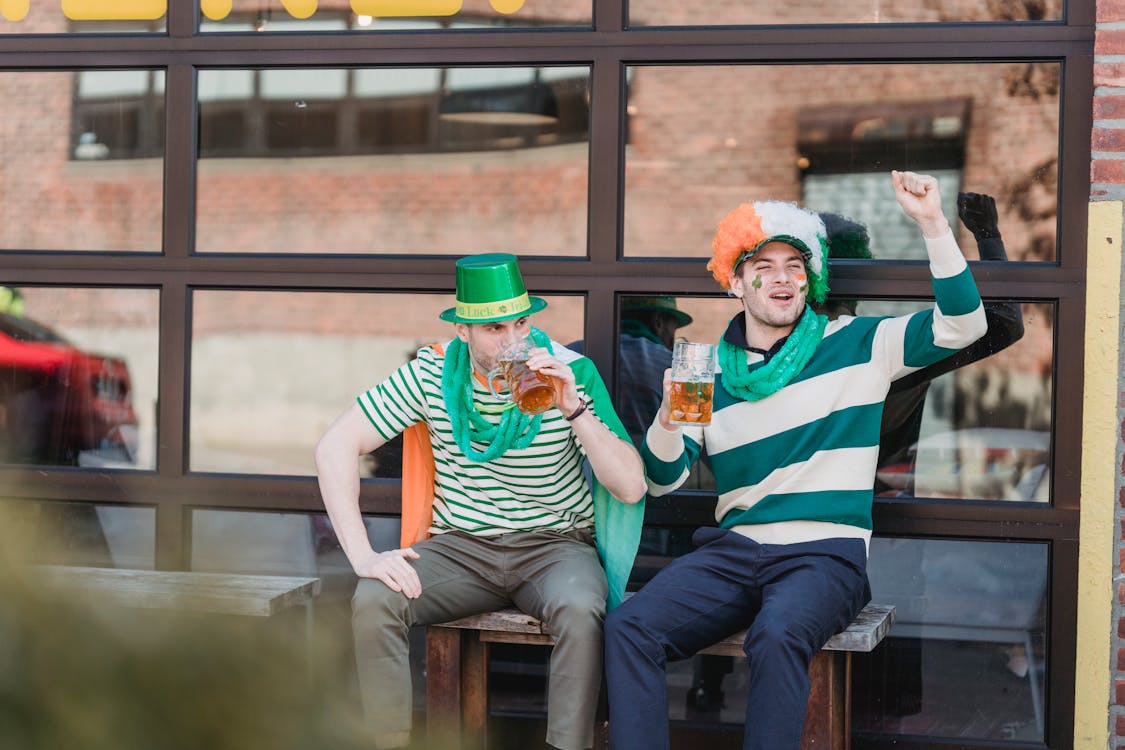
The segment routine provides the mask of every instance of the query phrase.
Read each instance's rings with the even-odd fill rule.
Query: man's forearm
[[[317,449],[316,460],[318,480],[322,498],[337,537],[346,556],[354,568],[367,557],[374,554],[359,507],[359,467],[358,452],[353,455],[350,451],[334,450],[322,444]]]
[[[934,286],[935,304],[941,314],[934,317],[933,324],[934,344],[951,349],[960,349],[979,339],[987,331],[987,324],[980,296],[967,264],[948,228],[943,235],[935,238],[927,237],[925,241]]]
[[[576,435],[582,444],[595,476],[616,499],[629,504],[635,503],[644,497],[647,488],[640,456],[631,443],[621,439],[611,431],[591,412],[587,411],[573,420],[571,424]]]

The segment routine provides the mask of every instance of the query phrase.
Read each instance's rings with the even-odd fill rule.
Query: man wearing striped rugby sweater
[[[900,317],[841,317],[830,322],[807,304],[823,302],[827,291],[827,248],[823,222],[815,213],[781,202],[757,202],[739,207],[720,222],[709,267],[718,282],[742,303],[743,311],[732,320],[721,342],[712,422],[704,427],[671,425],[665,378],[665,400],[641,448],[652,496],[676,490],[705,445],[718,486],[717,527],[697,530],[694,551],[676,559],[606,619],[606,671],[610,705],[610,742],[613,750],[660,750],[669,746],[665,668],[668,659],[681,659],[745,627],[750,678],[744,738],[744,750],[786,750],[799,748],[809,693],[808,666],[827,639],[847,626],[870,597],[865,572],[881,414],[891,382],[955,353],[984,334],[987,326],[979,294],[942,211],[937,181],[929,176],[893,171],[892,182],[898,204],[921,228],[930,262],[936,304],[933,309]]]
[[[548,303],[527,294],[514,255],[490,254],[462,258],[456,265],[456,305],[440,315],[454,324],[455,338],[420,349],[417,357],[362,395],[329,428],[317,445],[316,462],[322,496],[341,546],[360,579],[353,600],[353,627],[361,695],[376,749],[408,746],[412,719],[409,627],[440,622],[514,605],[542,620],[558,641],[551,655],[546,746],[570,750],[582,750],[593,745],[593,722],[602,674],[602,623],[606,609],[620,602],[641,535],[645,482],[641,460],[615,412],[592,360],[570,351],[530,325],[530,316]],[[358,459],[404,432],[402,541],[399,549],[377,552],[372,548],[359,508]],[[527,415],[490,393],[486,379],[504,350],[525,337],[535,341],[527,367],[557,378],[556,405],[540,415]],[[588,484],[582,465],[588,460],[592,478]]]

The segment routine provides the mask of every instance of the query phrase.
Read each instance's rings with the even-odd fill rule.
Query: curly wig
[[[769,242],[778,241],[788,244],[802,253],[809,277],[808,299],[816,304],[824,301],[828,291],[827,239],[824,223],[816,213],[800,208],[796,204],[778,201],[756,201],[743,204],[729,213],[720,223],[712,243],[712,258],[706,266],[723,289],[730,289],[730,276],[743,261]]]

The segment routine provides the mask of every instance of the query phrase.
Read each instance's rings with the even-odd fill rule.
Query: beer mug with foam
[[[711,422],[713,388],[716,357],[716,346],[709,344],[678,341],[674,343],[670,391],[670,420],[673,424],[688,425],[705,425]]]
[[[532,370],[526,364],[530,351],[535,345],[533,341],[525,338],[517,342],[498,356],[498,366],[488,373],[487,378],[489,391],[500,400],[513,401],[522,412],[529,414],[541,414],[557,404],[557,380],[552,376]],[[507,393],[498,393],[493,383],[498,380],[507,386]]]

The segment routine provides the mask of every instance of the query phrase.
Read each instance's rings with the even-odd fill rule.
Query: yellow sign
[[[167,11],[167,0],[61,0],[63,13],[68,19],[77,21],[122,20],[154,20],[163,17]]]
[[[70,20],[88,21],[157,20],[167,13],[168,0],[60,0],[64,15]],[[462,9],[463,0],[350,0],[353,11],[358,15],[377,17],[453,16]],[[0,0],[0,14],[6,21],[21,22],[29,13],[31,0]],[[200,8],[206,18],[216,21],[224,19],[233,11],[233,0],[200,0]],[[318,0],[281,0],[281,4],[292,17],[302,20],[311,17],[318,8]],[[520,10],[527,0],[489,0],[491,7],[498,13],[511,14]]]
[[[219,21],[227,17],[232,10],[233,0],[201,0],[200,5],[202,13],[209,19],[215,21]]]
[[[282,0],[282,4],[288,13],[293,17],[299,19],[304,19],[308,18],[317,10],[318,4],[317,0]]]
[[[17,22],[23,20],[29,11],[30,0],[0,0],[0,13],[7,21]]]
[[[201,0],[200,7],[204,16],[213,21],[219,21],[224,19],[232,12],[233,0]],[[280,0],[283,6],[290,16],[299,19],[306,19],[313,15],[318,7],[318,0]]]
[[[356,15],[365,15],[374,17],[417,16],[450,16],[459,12],[462,6],[462,0],[351,0],[351,6]]]

